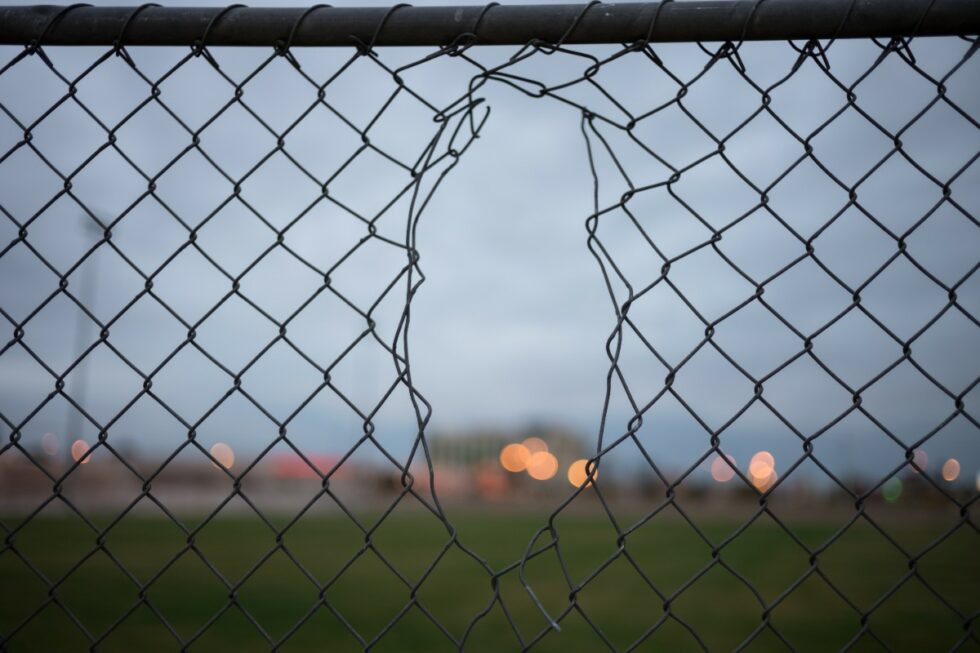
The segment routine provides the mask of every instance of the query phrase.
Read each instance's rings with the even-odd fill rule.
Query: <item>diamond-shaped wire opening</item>
[[[324,382],[323,374],[301,357],[292,347],[280,340],[267,349],[257,361],[249,367],[242,377],[242,390],[250,397],[278,420],[283,421],[298,411],[309,398],[323,386]]]
[[[619,650],[625,649],[640,637],[663,616],[663,598],[649,584],[634,565],[624,556],[617,556],[597,574],[589,578],[587,584],[578,588],[575,598],[577,606],[588,619],[589,625],[595,632],[609,641]],[[616,598],[626,594],[634,599],[628,602],[621,602]]]
[[[5,284],[0,290],[0,298],[3,302],[3,312],[8,321],[22,322],[47,299],[57,291],[58,281],[56,274],[35,255],[23,241],[7,249],[0,258],[0,274],[7,278],[30,278],[38,280],[26,287],[19,284]]]
[[[82,649],[91,647],[92,639],[91,635],[82,630],[77,623],[62,607],[55,603],[49,602],[42,607],[30,621],[8,635],[8,640],[14,647],[22,643],[27,647],[40,646],[54,650],[68,648]]]
[[[371,525],[371,541],[384,558],[413,584],[419,583],[425,574],[440,557],[450,539],[450,535],[442,521],[411,495],[407,495],[389,512],[383,515],[383,518]]]
[[[858,388],[873,380],[902,357],[902,345],[892,340],[865,312],[852,308],[813,339],[813,353],[821,362],[851,388]]]
[[[68,278],[68,292],[102,323],[109,323],[135,299],[145,288],[145,280],[118,252],[105,243],[101,243],[80,262]]]
[[[196,323],[212,311],[222,298],[231,294],[233,282],[196,248],[185,243],[181,248],[152,279],[153,284],[152,293],[181,320],[191,324]]]
[[[66,95],[64,101],[61,102],[37,124],[31,126],[31,148],[36,150],[56,170],[65,176],[71,176],[74,172],[84,170],[86,161],[108,145],[106,131],[81,106]]]
[[[279,640],[297,623],[301,620],[318,601],[318,587],[283,550],[277,550],[270,555],[263,558],[257,568],[253,567],[247,577],[243,578],[236,592],[239,603],[266,631],[275,640]]]
[[[32,412],[46,400],[47,395],[55,389],[55,380],[30,354],[22,345],[16,344],[0,354],[0,370],[4,371],[4,375],[14,378],[24,378],[26,382],[20,383],[17,396],[12,392],[0,394],[0,411],[8,423],[20,423],[31,415]]]
[[[785,591],[810,573],[809,552],[796,538],[795,528],[791,534],[768,514],[762,514],[726,544],[721,553],[721,560],[755,589],[767,605],[773,604]]]
[[[980,201],[968,210],[972,213],[965,213],[963,208],[957,208],[951,203],[942,203],[908,238],[908,255],[942,283],[953,286],[972,273],[972,264],[969,257],[980,245],[980,229],[975,221],[968,216],[980,213]],[[937,247],[940,232],[944,241],[946,233],[952,235],[945,247]],[[980,165],[975,165],[976,173],[980,174]]]
[[[724,649],[735,648],[752,634],[758,626],[759,616],[764,610],[757,591],[731,571],[717,563],[705,569],[671,601],[671,610],[697,634],[709,649]],[[728,626],[724,629],[712,629],[709,624],[719,619],[725,619]],[[739,610],[732,610],[735,605],[747,606]],[[758,607],[758,614],[753,614],[752,608]]]
[[[955,411],[955,401],[925,376],[911,362],[905,361],[892,369],[862,393],[862,411],[873,416],[881,425],[901,441],[910,446],[939,426]],[[895,406],[892,402],[903,395],[915,398],[915,407]]]
[[[970,579],[976,575],[975,563],[968,551],[977,545],[977,535],[967,523],[953,529],[918,559],[917,570],[921,578],[929,587],[963,615],[973,614],[977,608],[977,600],[970,588]],[[964,559],[973,571],[962,572],[958,563]]]
[[[670,185],[672,193],[691,215],[691,219],[695,219],[719,231],[759,205],[760,195],[752,186],[736,173],[722,157],[716,154],[683,171],[678,181]]]
[[[59,272],[65,273],[81,259],[103,237],[103,230],[77,202],[67,195],[61,195],[30,223],[26,239],[40,257],[47,261]]]
[[[339,575],[327,582],[328,587],[324,595],[326,600],[352,627],[359,636],[368,641],[375,639],[401,613],[409,599],[410,589],[372,550],[366,549],[350,559],[349,564],[340,570]],[[376,589],[375,599],[368,604],[360,599],[365,585]]]
[[[840,534],[835,533],[832,542],[822,545],[819,555],[819,567],[822,574],[838,591],[863,612],[870,610],[908,571],[906,556],[873,526],[863,519],[859,519]]]
[[[307,614],[304,621],[288,634],[288,638],[278,649],[287,652],[299,652],[319,647],[337,648],[339,650],[346,648],[356,649],[363,646],[363,641],[358,639],[344,622],[327,607],[322,605]]]
[[[965,620],[949,609],[947,605],[933,594],[918,578],[913,577],[903,584],[881,605],[872,614],[869,620],[870,627],[875,630],[887,647],[896,648],[900,646],[952,648],[956,647],[962,639]],[[909,638],[899,640],[894,634],[899,628],[899,623],[910,625]]]
[[[802,351],[803,346],[799,338],[769,310],[760,301],[750,301],[717,325],[712,339],[717,346],[740,365],[749,374],[758,379],[770,373]]]
[[[154,177],[173,162],[178,160],[182,154],[192,143],[193,137],[186,126],[181,124],[163,105],[156,101],[149,101],[140,106],[132,116],[128,115],[115,131],[117,148],[137,167],[150,177]],[[149,99],[149,87],[145,99]]]
[[[761,188],[768,187],[796,162],[804,156],[805,150],[800,140],[788,132],[769,112],[761,111],[725,142],[725,155],[738,170],[757,186]]]
[[[180,524],[173,521],[160,506],[148,498],[143,498],[124,513],[120,513],[104,530],[105,549],[141,583],[146,583],[151,579],[176,555],[186,546],[187,534]]]
[[[810,141],[813,147],[812,157],[823,166],[830,176],[851,188],[872,171],[895,150],[892,140],[856,109],[849,104],[820,127]]]
[[[313,504],[323,496],[321,467],[327,467],[330,459],[321,454],[299,454],[294,446],[279,441],[274,447],[262,451],[259,457],[250,456],[246,453],[241,453],[242,463],[236,466],[237,471],[249,469],[241,483],[242,495],[246,497],[250,506],[261,514],[263,519],[277,529],[289,528],[295,519],[311,509]]]
[[[894,153],[875,172],[861,182],[856,188],[856,201],[866,213],[897,237],[903,236],[925,218],[942,198],[942,190],[939,184],[925,176],[910,160],[898,153]]]
[[[491,606],[494,596],[491,586],[491,576],[483,565],[456,545],[452,545],[439,559],[435,566],[423,579],[417,595],[437,621],[457,640],[461,640],[469,627],[473,618]],[[481,641],[478,637],[474,642],[474,646]]]
[[[242,650],[271,647],[273,640],[255,620],[251,618],[236,605],[232,604],[228,609],[224,610],[211,622],[195,636],[191,650],[197,649],[202,651],[211,650],[217,647],[229,645]]]
[[[292,254],[282,247],[276,247],[263,256],[240,280],[240,294],[274,319],[283,322],[301,308],[324,284],[323,277],[300,261]]]
[[[180,158],[179,163],[168,168],[154,179],[155,188],[154,196],[172,218],[189,230],[198,226],[211,215],[219,210],[233,195],[236,180],[221,171],[210,161],[202,148],[196,147]]]
[[[733,63],[723,58],[717,60],[708,67],[698,72],[694,78],[684,80],[689,84],[688,92],[680,102],[695,119],[702,124],[704,129],[718,139],[722,139],[731,133],[759,108],[761,99],[758,92],[746,83]],[[721,112],[711,110],[723,97],[727,111]],[[706,55],[702,55],[704,64],[710,63]]]
[[[120,453],[109,443],[96,442],[94,438],[85,438],[82,445],[74,443],[71,450],[73,459],[78,456],[77,464],[63,483],[61,496],[84,515],[97,527],[104,528],[110,524],[115,513],[139,499],[142,481],[120,458]]]
[[[353,156],[366,145],[356,127],[345,121],[343,114],[339,114],[327,104],[319,101],[285,136],[284,141],[286,154],[321,182],[328,180]]]
[[[159,268],[187,241],[187,232],[154,197],[145,199],[138,204],[124,216],[111,224],[112,234],[112,243],[147,277]],[[111,216],[98,216],[101,220],[116,219]],[[92,237],[101,237],[104,233],[93,233]]]
[[[0,595],[0,632],[6,636],[31,617],[38,607],[47,601],[49,587],[17,554],[15,550],[5,548],[0,554],[0,575],[10,587],[17,587],[17,593],[5,592]]]
[[[234,89],[225,82],[218,71],[203,57],[194,57],[186,56],[175,62],[177,68],[159,71],[159,75],[148,75],[160,88],[159,100],[192,129],[199,130],[233,98]],[[188,88],[197,89],[193,96],[189,96],[181,90]],[[134,49],[134,53],[140,54],[140,49]]]
[[[95,547],[96,533],[85,521],[61,501],[55,499],[45,504],[31,507],[37,511],[29,516],[17,517],[5,520],[8,528],[13,531],[13,537],[6,535],[6,542],[11,543],[23,559],[29,560],[31,566],[51,583],[55,583],[69,573],[76,564]]]
[[[188,549],[176,556],[148,583],[146,595],[166,622],[176,631],[182,640],[187,641],[202,628],[226,605],[228,593],[225,583],[204,563],[193,549]],[[185,596],[182,589],[191,586],[195,588],[192,598]]]
[[[77,567],[58,585],[57,592],[59,600],[96,637],[100,636],[128,612],[132,605],[138,601],[139,586],[102,550],[96,550]]]
[[[433,620],[431,616],[426,614],[416,604],[409,608],[388,631],[381,635],[380,640],[372,649],[392,653],[402,650],[406,643],[410,642],[428,650],[447,653],[458,650],[451,637],[444,632],[444,628]]]
[[[144,603],[139,605],[125,616],[123,620],[115,624],[106,632],[101,634],[98,649],[113,653],[124,653],[134,647],[150,649],[164,642],[179,646],[179,641],[172,632],[152,609]]]
[[[221,400],[232,387],[232,379],[196,348],[189,344],[180,348],[166,363],[153,378],[152,393],[164,406],[175,413],[181,419],[190,423],[198,421]],[[182,381],[187,378],[195,378],[196,391],[192,397],[182,391]]]
[[[909,73],[908,63],[896,52],[891,52],[886,56],[852,87],[858,107],[869,114],[871,118],[891,133],[897,133],[904,127],[915,120],[916,116],[936,94],[936,88],[920,75]],[[915,97],[916,101],[901,101],[910,97]]]
[[[843,107],[846,101],[846,90],[823,70],[813,59],[808,57],[801,65],[797,71],[769,90],[771,98],[769,107],[790,130],[805,139],[818,130],[821,125]],[[790,65],[783,69],[784,74],[790,74]],[[831,48],[829,56],[833,56],[835,49]]]
[[[680,511],[675,504],[666,504],[654,514],[627,526],[631,529],[625,540],[630,564],[639,568],[645,577],[644,583],[652,586],[653,591],[664,595],[658,600],[652,599],[645,604],[648,609],[656,606],[661,607],[665,598],[672,596],[693,576],[711,562],[711,546],[687,520],[685,514]],[[682,551],[686,552],[675,560],[667,552]],[[653,620],[646,618],[645,623],[650,624]],[[685,502],[681,499],[679,503],[682,507]],[[629,571],[621,566],[620,571]]]
[[[0,206],[8,218],[14,220],[20,225],[24,225],[64,191],[65,184],[64,175],[52,167],[29,146],[22,145],[4,153],[0,163],[0,171],[9,172],[15,170],[28,175],[34,182],[29,188],[23,188],[18,184],[16,175],[11,174],[0,175]]]
[[[63,97],[65,92],[64,84],[44,61],[39,57],[26,57],[13,66],[5,69],[0,75],[0,94],[3,98],[2,103],[6,113],[12,114],[14,120],[23,126],[33,123]],[[30,93],[24,93],[19,90],[28,86],[32,89]]]
[[[805,257],[767,283],[762,300],[769,306],[787,323],[805,336],[809,336],[823,327],[852,303],[853,297],[839,282],[834,280],[812,257]],[[806,297],[808,302],[803,303],[793,300],[801,296]],[[814,251],[819,257],[819,250]]]
[[[673,390],[682,402],[712,429],[718,429],[729,420],[753,398],[753,383],[740,372],[716,349],[709,343],[699,349],[676,374]]]
[[[765,209],[758,209],[740,220],[733,226],[724,232],[723,239],[718,245],[720,252],[745,274],[758,282],[762,282],[777,274],[805,251],[805,244],[778,220],[783,216],[777,216]],[[772,243],[771,247],[761,251],[756,245],[761,241]]]
[[[840,650],[861,632],[861,613],[844,599],[819,572],[808,576],[771,610],[771,624],[793,648],[810,652],[825,650]],[[812,605],[821,605],[821,628],[814,629],[809,621],[808,613]]]
[[[698,313],[701,320],[714,323],[748,300],[756,292],[756,288],[711,247],[705,246],[697,250],[685,255],[679,260],[672,263],[669,278],[674,289],[692,306],[692,310]],[[704,283],[705,278],[711,278],[710,286]]]
[[[859,288],[895,256],[897,251],[896,242],[857,208],[852,205],[824,227],[818,236],[812,242],[815,252],[814,257],[836,277],[850,288]]]
[[[842,183],[828,175],[812,157],[808,157],[795,166],[766,191],[769,199],[768,206],[778,220],[794,232],[801,238],[808,239],[848,205],[849,200],[848,191]]]
[[[975,159],[977,149],[980,145],[980,130],[959,112],[948,104],[940,101],[935,103],[924,115],[911,124],[901,137],[904,149],[926,173],[931,175],[942,182],[949,180],[959,171]]]
[[[853,405],[853,395],[849,393],[808,354],[800,357],[782,369],[767,382],[764,393],[767,405],[779,415],[781,419],[791,424],[804,435],[810,435],[831,423],[837,417],[852,409]],[[803,397],[795,390],[800,387],[808,387],[807,397]]]
[[[237,181],[251,178],[250,172],[261,169],[258,164],[263,163],[276,147],[276,137],[252,116],[241,103],[235,102],[222,112],[218,118],[203,129],[200,134],[200,148],[216,168]]]

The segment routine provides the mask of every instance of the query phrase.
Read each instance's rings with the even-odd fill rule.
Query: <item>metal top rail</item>
[[[980,33],[980,1],[971,0],[684,0],[665,4],[655,3],[596,4],[583,11],[587,4],[437,7],[290,8],[118,7],[9,6],[0,8],[0,44],[27,44],[42,37],[48,45],[113,45],[123,33],[126,45],[193,45],[207,35],[207,45],[264,45],[288,39],[295,26],[291,46],[346,46],[358,41],[380,45],[445,45],[475,31],[482,45],[524,44],[535,39],[555,43],[627,43],[647,38],[654,42],[754,40],[959,35]]]

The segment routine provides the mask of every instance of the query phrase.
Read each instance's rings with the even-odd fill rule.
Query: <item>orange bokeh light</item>
[[[529,437],[522,442],[523,446],[532,454],[540,452],[548,452],[549,450],[547,443],[539,437]]]
[[[531,453],[525,445],[521,444],[508,444],[501,450],[500,457],[500,462],[502,467],[509,472],[517,473],[525,470]]]
[[[734,467],[736,466],[736,462],[733,456],[726,454],[724,458],[717,455],[711,464],[710,471],[713,479],[718,482],[724,483],[732,479],[735,475]],[[726,457],[728,462],[725,461]]]
[[[73,461],[80,461],[80,464],[87,464],[91,457],[85,457],[91,447],[83,439],[78,439],[72,443],[70,451]]]
[[[584,484],[591,485],[592,481],[589,478],[587,471],[588,459],[580,459],[573,462],[569,467],[567,473],[567,478],[571,485],[575,487],[580,487]],[[598,471],[593,468],[592,479],[596,479],[598,475]]]
[[[528,474],[536,480],[547,480],[553,477],[557,473],[558,467],[558,462],[556,457],[548,451],[540,451],[530,455],[527,461],[526,469]]]
[[[211,455],[220,465],[226,469],[230,469],[234,464],[235,457],[232,448],[227,444],[219,442],[212,446],[210,450]]]
[[[753,484],[759,492],[764,492],[773,486],[778,479],[778,474],[773,470],[767,478],[761,478],[753,476],[752,479]]]
[[[955,481],[958,477],[960,473],[960,463],[954,458],[950,458],[942,465],[942,476],[945,481],[950,482]]]
[[[749,466],[749,473],[752,478],[764,480],[774,473],[775,460],[771,453],[764,451],[759,451],[751,458]]]
[[[762,493],[774,485],[778,477],[775,468],[775,460],[772,454],[766,451],[759,451],[751,458],[749,466],[749,477],[754,487]]]

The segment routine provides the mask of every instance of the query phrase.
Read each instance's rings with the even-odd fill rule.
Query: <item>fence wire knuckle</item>
[[[963,34],[959,58],[938,73],[916,58],[920,30],[934,35],[942,1],[917,2],[913,29],[892,37],[864,36],[859,72],[832,58],[862,18],[858,0],[838,2],[824,37],[782,39],[783,73],[776,81],[756,79],[749,54],[780,0],[756,0],[724,41],[696,41],[687,54],[702,56],[690,70],[674,70],[658,46],[685,8],[670,0],[658,3],[627,40],[598,49],[586,44],[606,5],[594,0],[567,14],[555,38],[527,40],[504,52],[481,49],[483,33],[508,9],[495,2],[473,9],[453,39],[432,44],[409,62],[389,58],[385,50],[417,9],[403,3],[387,8],[369,31],[349,34],[342,66],[324,79],[298,51],[313,23],[342,11],[321,3],[297,12],[277,38],[249,44],[258,63],[241,77],[221,57],[233,21],[251,19],[244,4],[215,9],[198,35],[165,70],[145,69],[135,52],[146,42],[146,18],[162,8],[152,2],[128,9],[90,65],[64,67],[48,41],[88,4],[56,8],[0,69],[0,83],[37,61],[61,84],[60,95],[36,117],[18,116],[0,90],[0,112],[14,143],[0,155],[0,173],[28,154],[57,180],[53,194],[31,212],[8,208],[0,191],[0,213],[12,237],[0,245],[0,265],[22,255],[39,264],[45,283],[19,278],[0,282],[45,289],[27,310],[0,303],[0,319],[9,334],[0,347],[0,379],[6,355],[24,356],[36,370],[18,381],[47,387],[39,402],[16,414],[1,414],[0,468],[13,458],[43,476],[47,495],[15,518],[0,513],[0,557],[22,564],[46,588],[46,598],[0,634],[0,650],[25,650],[24,633],[49,608],[63,613],[94,652],[138,611],[149,610],[179,650],[191,649],[229,612],[243,617],[271,651],[282,648],[321,612],[328,611],[363,650],[373,650],[411,614],[433,626],[452,650],[480,650],[477,628],[496,611],[508,622],[514,650],[534,650],[559,634],[568,620],[583,621],[609,651],[643,650],[660,632],[679,627],[694,650],[714,650],[677,602],[710,573],[725,573],[755,602],[760,619],[734,650],[773,645],[795,651],[801,643],[783,631],[774,615],[806,583],[816,578],[853,612],[854,635],[840,650],[869,642],[893,651],[872,617],[910,582],[923,586],[964,629],[951,651],[979,648],[976,615],[949,600],[918,563],[956,534],[980,535],[972,514],[978,495],[955,492],[929,474],[916,452],[957,419],[977,437],[980,424],[969,403],[980,377],[955,387],[917,359],[917,346],[947,315],[963,320],[972,337],[980,333],[975,287],[980,262],[953,280],[939,274],[908,242],[947,209],[977,232],[980,222],[952,188],[978,161],[980,150],[947,174],[931,170],[906,143],[910,131],[937,105],[956,114],[960,139],[978,139],[980,118],[948,92],[953,76],[974,60],[980,40]],[[563,106],[578,115],[578,138],[593,185],[593,202],[581,212],[585,246],[595,263],[611,312],[604,350],[603,400],[582,483],[551,510],[517,560],[494,566],[458,531],[440,501],[428,430],[434,407],[413,380],[409,350],[412,301],[426,281],[416,235],[422,213],[492,120],[484,92],[491,84]],[[904,559],[907,568],[869,605],[859,603],[820,565],[826,554],[858,524],[879,534],[881,548]],[[924,546],[910,549],[870,507],[891,480],[911,471],[958,516]],[[901,460],[875,481],[857,487],[820,456],[821,437],[859,416],[899,452]],[[762,591],[727,555],[742,534],[763,521],[773,523],[806,561],[803,571],[773,596]],[[633,545],[638,532],[670,513],[708,550],[707,560],[676,587],[666,587],[649,573]],[[726,456],[727,436],[753,410],[775,420],[800,449],[772,482],[762,485]],[[585,600],[603,572],[625,564],[657,605],[634,639],[625,644],[610,635]],[[814,468],[850,503],[847,518],[818,544],[802,535],[774,499],[807,468]],[[307,611],[282,634],[271,633],[240,595],[271,560],[288,560],[312,598]],[[909,440],[866,399],[899,367],[910,368],[947,406],[941,419]],[[59,597],[62,589],[89,560],[104,557],[130,582],[132,604],[98,630]],[[683,496],[694,474],[720,460],[734,483],[754,491],[751,510],[722,538],[704,527]],[[163,558],[155,574],[141,578],[113,548],[114,528],[149,502],[177,529],[184,544]],[[938,200],[903,231],[862,200],[862,185],[895,159],[935,189]],[[178,628],[154,598],[154,589],[187,558],[200,563],[226,597],[191,633]],[[365,632],[329,593],[366,559],[378,564],[405,602],[379,631]],[[857,315],[873,326],[877,338],[900,353],[861,384],[845,377],[818,347],[822,336]],[[269,548],[239,576],[231,577],[214,562],[202,540],[228,505],[247,505],[248,519],[268,529]],[[290,536],[325,501],[355,530],[361,542],[336,572],[326,577],[308,566]],[[448,625],[424,594],[447,557],[459,554],[479,569],[489,599],[459,628]],[[940,307],[908,306],[922,318],[913,333],[898,333],[867,299],[875,281],[901,263],[946,299]],[[861,279],[846,278],[823,251],[821,238],[847,213],[858,216],[894,249]],[[356,414],[358,436],[348,449],[327,467],[294,440],[293,428],[325,396]],[[87,530],[87,550],[54,575],[37,564],[19,536],[53,507],[78,520]],[[886,63],[936,92],[899,127],[884,124],[862,105],[861,83]],[[251,493],[257,468],[282,449],[295,456],[318,489],[283,521]],[[248,406],[268,434],[255,458],[233,472],[199,435],[234,400]],[[221,473],[228,492],[193,521],[159,496],[160,480],[189,455]],[[401,506],[411,505],[444,531],[436,553],[411,574],[375,538]],[[807,362],[850,403],[822,409],[820,425],[801,423],[771,398],[788,367]],[[96,518],[73,495],[73,479],[96,457],[113,460],[140,489],[109,521]],[[771,318],[795,343],[792,353],[760,370],[729,348],[719,333],[751,309]],[[610,533],[605,556],[583,578],[568,563],[562,518],[587,495],[597,502]],[[773,198],[782,182],[807,165],[845,199],[806,234]],[[701,430],[705,447],[683,470],[668,470],[643,437],[663,405],[674,405]],[[141,464],[114,434],[143,401],[157,408],[181,429],[181,442],[152,465]],[[771,296],[803,266],[812,266],[848,301],[813,324],[800,324]],[[95,435],[91,446],[60,469],[25,442],[42,412],[66,403],[80,429]],[[830,115],[803,129],[782,117],[772,98],[811,64],[842,100]],[[718,357],[752,391],[724,419],[704,415],[703,402],[681,379],[706,355]],[[843,174],[820,152],[819,139],[850,115],[890,147],[857,176]],[[718,129],[691,107],[690,97],[720,72],[734,76],[759,99],[755,110],[728,129]],[[795,244],[793,257],[764,274],[733,256],[725,245],[752,216],[763,216]],[[268,245],[242,265],[225,263],[204,239],[227,206],[242,210],[267,232]],[[294,152],[295,132],[316,112],[340,121],[357,143],[326,171],[311,168]],[[320,191],[285,221],[249,198],[247,185],[277,161]],[[278,347],[293,353],[296,372],[318,379],[287,412],[271,406],[247,382]],[[108,356],[138,379],[137,389],[108,414],[93,409],[72,380],[96,356]],[[320,297],[334,301],[359,321],[358,334],[327,356],[295,335],[294,326]],[[683,184],[708,166],[719,166],[755,198],[753,206],[724,221],[699,208]],[[101,211],[79,192],[85,173],[106,152],[118,158],[144,189],[119,210]],[[62,106],[85,114],[102,141],[65,167],[34,136]],[[325,206],[358,223],[362,233],[332,263],[313,258],[291,238]],[[178,405],[159,386],[185,355],[201,357],[220,375],[224,390],[197,412]],[[144,202],[162,210],[181,239],[164,258],[147,266],[119,234]],[[732,154],[757,119],[770,121],[770,136],[793,140],[798,155],[763,183]],[[55,360],[29,337],[47,307],[67,301],[93,331],[65,360]],[[402,184],[376,209],[366,210],[335,189],[347,170],[369,155],[398,170]],[[293,77],[311,93],[309,106],[289,107],[286,123],[274,123],[253,105],[249,84],[279,59],[289,62],[275,74]],[[284,314],[270,310],[247,284],[279,259],[319,279],[301,303]],[[180,331],[154,364],[115,343],[113,333],[147,303]],[[63,200],[81,212],[93,236],[72,261],[53,260],[38,236],[44,216]],[[79,88],[118,57],[140,85],[141,100],[114,116],[100,115]],[[343,493],[344,470],[367,450],[393,475],[383,509],[368,518]],[[678,278],[678,269],[709,256],[744,283],[721,311],[705,310]],[[214,315],[238,302],[271,330],[248,332],[251,354],[232,364],[202,336]],[[112,253],[137,281],[123,305],[97,311],[77,282],[96,257]],[[160,110],[181,134],[169,159],[150,165],[118,137],[130,121]],[[202,58],[227,99],[205,118],[190,118],[164,89]],[[193,254],[223,285],[202,312],[192,315],[162,287],[166,276]],[[623,515],[603,459],[629,448],[655,488],[638,516]],[[374,246],[399,251],[400,267],[371,297],[352,297],[337,276]],[[372,135],[403,101],[431,116],[431,134],[409,159]],[[637,112],[604,86],[603,74],[615,62],[670,86],[670,99]],[[699,336],[680,356],[664,349],[664,336],[637,314],[651,297],[672,297]],[[384,392],[375,402],[358,399],[338,379],[338,372],[363,347],[382,354],[391,365]],[[268,144],[254,162],[229,162],[207,139],[232,113],[245,114]],[[658,150],[641,128],[676,113],[712,145],[684,161]],[[392,83],[380,107],[361,105],[358,116],[337,104],[333,92],[353,67],[364,65]],[[220,180],[223,197],[214,207],[163,192],[166,176],[197,159]],[[660,243],[654,219],[638,202],[659,192],[701,232],[700,239],[674,251]],[[409,78],[413,70],[440,59],[467,66],[469,81],[447,101],[431,99]],[[414,436],[403,455],[386,445],[378,415],[400,400],[410,407]],[[555,561],[564,601],[547,601],[529,569],[544,560]],[[657,387],[635,381],[625,348],[639,346],[663,375]],[[579,65],[577,76],[555,83],[528,75],[560,57]],[[646,253],[642,276],[620,256],[610,222]],[[502,585],[514,581],[539,615],[532,630]],[[642,172],[626,160],[626,145],[643,151],[651,166]],[[625,422],[614,416],[615,401],[629,406]],[[382,313],[393,301],[399,305],[393,325]],[[975,364],[977,352],[960,352]]]

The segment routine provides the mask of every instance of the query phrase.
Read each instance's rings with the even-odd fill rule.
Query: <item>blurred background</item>
[[[560,614],[568,627],[541,640],[541,650],[585,650],[629,645],[667,614],[652,638],[671,650],[728,649],[753,636],[760,650],[831,650],[855,641],[901,651],[980,646],[964,625],[977,610],[977,531],[968,514],[980,485],[977,414],[980,166],[978,59],[975,55],[943,81],[947,101],[899,55],[865,40],[834,43],[828,73],[785,43],[749,43],[740,50],[746,73],[690,44],[657,44],[663,70],[641,54],[619,58],[559,95],[604,117],[583,130],[581,109],[492,81],[479,88],[473,122],[463,113],[437,124],[434,113],[463,96],[478,68],[461,58],[440,57],[399,73],[414,94],[402,92],[381,65],[342,49],[295,50],[303,75],[268,48],[212,48],[213,63],[182,48],[130,48],[127,61],[100,48],[44,48],[59,76],[37,55],[0,72],[0,316],[13,337],[0,353],[0,414],[6,434],[0,456],[0,517],[8,540],[0,558],[6,633],[17,628],[10,645],[71,648],[109,631],[108,648],[176,641],[146,603],[127,613],[143,583],[177,633],[207,649],[262,647],[285,636],[298,650],[325,641],[358,649],[396,619],[382,643],[400,650],[434,650],[450,641],[420,609],[398,612],[416,582],[432,593],[435,616],[456,638],[485,606],[492,608],[472,636],[473,650],[519,650]],[[388,350],[366,330],[368,312],[383,343],[399,337],[406,290],[404,241],[411,215],[424,281],[411,303],[411,382],[433,409],[425,430],[433,477],[417,442],[419,417]],[[627,290],[614,273],[609,290],[587,244],[586,219],[599,209],[596,237],[636,293],[656,281],[670,258],[669,282],[648,288],[632,307],[618,360],[624,379],[607,388],[607,342]],[[592,60],[558,52],[532,56],[506,72],[551,85],[579,78]],[[553,513],[564,526],[565,569],[546,551],[529,577],[545,607],[534,605],[511,565],[552,536],[533,537]],[[913,44],[918,69],[944,79],[971,49],[966,39],[920,39]],[[414,491],[431,503],[433,483],[461,542],[511,583],[495,604],[487,568],[449,542],[446,525],[402,486],[402,466],[414,476]],[[424,176],[413,204],[410,173],[436,136],[435,155],[468,142],[482,119],[487,121],[459,157],[442,157]],[[305,620],[320,586],[336,575],[336,610]],[[391,70],[417,61],[431,50],[391,47],[378,55]],[[617,127],[677,97],[680,81],[695,80],[682,100],[638,122],[632,137]],[[466,52],[487,67],[503,63],[516,48],[485,47]],[[212,564],[213,598],[196,584],[202,569],[181,568],[188,557]],[[239,585],[245,610],[207,622]],[[310,581],[278,545],[281,528],[316,581]],[[358,600],[358,587],[396,585],[371,607]],[[774,600],[780,617],[757,633],[760,611]],[[52,583],[67,598],[34,614]],[[625,530],[638,555],[627,563],[617,544]],[[773,115],[760,111],[760,91],[789,76],[770,92]],[[605,59],[620,46],[586,46],[574,49]],[[716,546],[724,547],[737,573],[713,563]],[[643,425],[627,438],[635,404],[643,408]],[[718,247],[692,250],[729,224]],[[585,581],[578,608],[570,611],[569,589]],[[668,394],[660,394],[670,368],[683,362]],[[591,483],[585,465],[601,451],[599,471]],[[719,321],[710,346],[701,346],[707,322]],[[754,400],[754,379],[764,379],[764,402]],[[450,578],[425,582],[431,564]],[[825,578],[809,560],[825,552]],[[762,282],[769,310],[751,297]],[[0,59],[10,62],[22,49],[4,46]],[[828,627],[813,633],[818,605]],[[102,549],[105,541],[137,583]],[[842,111],[853,83],[857,106]],[[789,130],[810,141],[814,160]],[[647,186],[625,205],[622,193]],[[725,456],[710,451],[713,431]],[[689,605],[670,607],[674,590]]]

